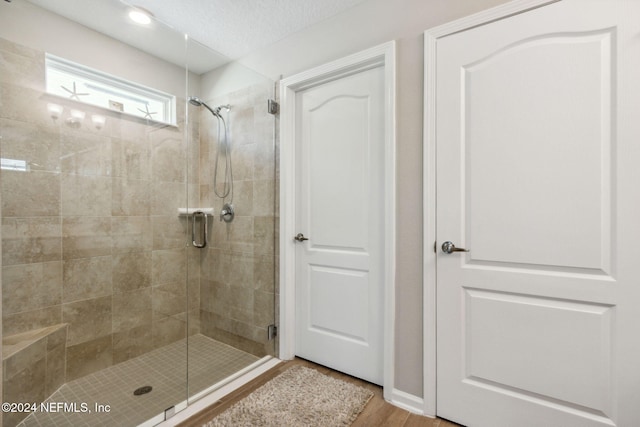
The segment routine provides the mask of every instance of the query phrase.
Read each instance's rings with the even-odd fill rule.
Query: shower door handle
[[[201,211],[195,211],[192,215],[192,243],[194,247],[199,248],[205,248],[207,244],[208,237],[208,233],[207,229],[208,225],[208,218],[207,214]],[[202,243],[197,243],[196,238],[196,223],[198,217],[201,217],[202,231],[203,240]]]
[[[297,242],[302,242],[308,240],[310,240],[309,239],[305,237],[302,233],[298,233],[294,238],[294,240],[299,241]]]

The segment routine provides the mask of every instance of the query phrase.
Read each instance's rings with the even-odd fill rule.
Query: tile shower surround
[[[20,334],[13,335],[11,339],[5,339],[2,351],[3,389],[3,402],[22,403],[27,402],[40,403],[65,383],[65,373],[67,325],[58,325]],[[7,427],[14,426],[28,414],[24,412],[8,412],[3,414],[3,425]]]
[[[231,104],[231,109],[227,116],[223,109],[223,117],[228,118],[232,153],[234,220],[230,223],[221,222],[214,218],[210,244],[203,250],[200,283],[200,333],[258,356],[275,355],[274,343],[267,341],[267,326],[275,321],[276,276],[275,231],[277,227],[276,206],[276,164],[274,140],[274,117],[266,113],[266,100],[272,98],[274,90],[272,82],[252,86],[212,99],[208,104],[213,106]],[[213,206],[219,213],[225,203],[215,195],[213,189],[214,165],[218,140],[217,120],[206,110],[202,110],[200,117],[200,199],[202,206]],[[223,161],[222,156],[218,172],[218,191],[222,193]]]
[[[67,324],[65,381],[70,381],[185,338],[188,316],[189,334],[202,333],[259,356],[274,353],[274,346],[266,341],[266,326],[274,321],[275,282],[276,174],[272,116],[266,114],[265,102],[274,93],[272,84],[256,85],[209,102],[214,105],[231,103],[229,118],[234,173],[236,220],[230,225],[213,220],[211,242],[205,251],[184,247],[188,231],[187,219],[176,217],[176,208],[185,206],[187,195],[191,206],[214,206],[218,213],[223,203],[212,194],[215,124],[208,114],[190,114],[192,139],[200,144],[187,143],[183,122],[177,127],[148,126],[139,120],[123,119],[109,113],[105,127],[98,130],[89,122],[91,113],[105,114],[104,110],[82,105],[88,116],[80,128],[71,128],[65,122],[69,109],[79,105],[44,95],[44,53],[0,39],[0,126],[3,136],[0,147],[2,157],[28,160],[29,172],[2,170],[2,229],[3,337],[63,323]],[[64,115],[53,121],[46,109],[48,101],[65,105]],[[184,100],[178,100],[178,117],[184,117]]]
[[[91,414],[63,412],[50,413],[40,412],[30,414],[18,427],[55,426],[91,427],[100,426],[135,426],[159,414],[172,405],[186,399],[187,380],[184,369],[175,369],[176,365],[186,367],[188,357],[190,373],[188,386],[191,395],[201,391],[257,361],[257,357],[198,334],[189,338],[189,351],[187,356],[186,342],[182,340],[132,359],[67,383],[50,396],[47,402],[85,402],[91,407],[97,403],[103,405],[110,405],[111,411]],[[136,396],[131,392],[142,385],[149,385],[154,389],[148,394]]]
[[[0,150],[3,158],[28,160],[28,171],[1,170],[0,174],[2,190],[2,295],[3,337],[58,324],[68,324],[66,347],[66,382],[185,338],[189,316],[189,334],[199,333],[199,253],[186,246],[186,219],[176,216],[177,208],[187,204],[187,190],[191,201],[197,200],[198,144],[188,146],[183,122],[176,127],[148,125],[141,119],[119,118],[118,114],[44,95],[44,53],[0,39],[0,127],[2,131]],[[70,108],[82,109],[88,114],[80,127],[69,126],[65,121]],[[65,113],[54,121],[46,111],[49,101],[64,105]],[[108,120],[101,130],[91,124],[90,114],[105,114]],[[184,117],[184,100],[178,100],[178,117]],[[193,167],[187,175],[187,164]]]

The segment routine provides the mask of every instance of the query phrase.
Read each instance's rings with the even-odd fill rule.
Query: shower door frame
[[[296,113],[296,92],[317,84],[343,77],[377,66],[384,67],[384,110],[385,114],[384,145],[384,210],[383,214],[384,262],[382,279],[383,285],[383,397],[399,406],[414,408],[421,406],[421,402],[415,402],[413,397],[394,388],[395,330],[395,300],[396,186],[396,137],[395,133],[396,119],[396,45],[394,40],[343,58],[324,64],[283,80],[280,89],[281,111],[280,160],[280,270],[279,358],[285,360],[295,358],[295,273],[296,265],[295,248],[290,237],[295,236],[296,198],[296,146],[295,135]]]

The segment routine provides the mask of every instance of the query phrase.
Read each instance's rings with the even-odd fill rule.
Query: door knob
[[[293,239],[299,242],[305,241],[310,239],[305,237],[302,233],[298,233]]]
[[[454,252],[469,252],[469,250],[467,249],[454,247],[456,246],[450,241],[447,241],[442,244],[442,251],[448,254],[450,254]]]

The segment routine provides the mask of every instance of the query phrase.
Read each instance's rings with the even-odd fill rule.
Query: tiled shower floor
[[[84,402],[93,413],[83,413],[63,412],[51,413],[38,412],[30,414],[18,427],[27,427],[36,426],[135,426],[162,412],[166,409],[186,399],[186,361],[187,353],[185,339],[65,384],[49,398],[47,402],[68,402],[75,403],[79,410]],[[218,382],[260,359],[255,356],[201,335],[195,335],[189,338],[189,394],[193,395]],[[147,385],[154,387],[150,393],[134,397],[134,390]],[[98,413],[94,412],[95,404],[110,405],[110,412]]]

